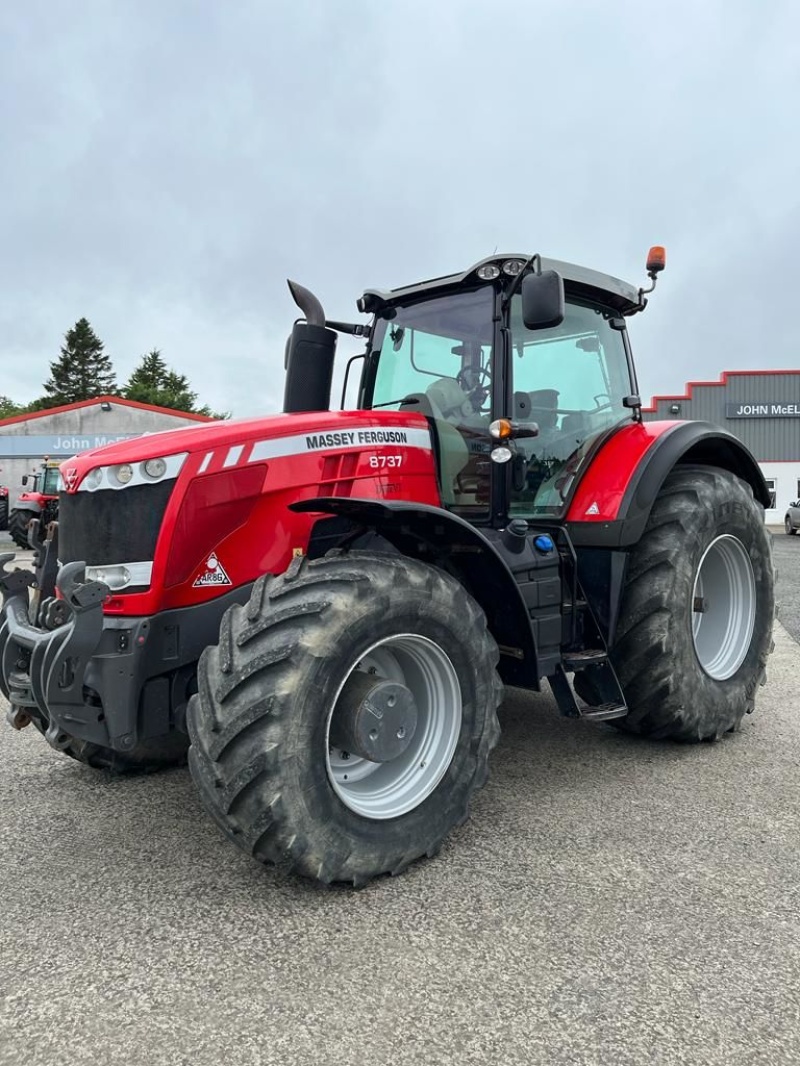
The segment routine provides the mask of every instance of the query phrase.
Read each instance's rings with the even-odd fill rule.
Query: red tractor
[[[287,344],[284,414],[152,435],[89,452],[65,462],[59,521],[42,546],[35,575],[1,568],[5,620],[0,631],[1,683],[16,728],[33,723],[54,748],[89,765],[112,770],[150,769],[187,759],[204,806],[225,834],[250,855],[325,882],[362,883],[436,852],[486,779],[505,684],[539,691],[546,679],[562,713],[657,739],[714,740],[739,727],[764,680],[774,612],[771,542],[763,522],[768,493],[755,459],[735,437],[707,423],[643,421],[626,323],[644,308],[665,258],[656,248],[647,262],[652,284],[644,290],[594,271],[533,256],[491,256],[460,273],[389,291],[368,290],[357,303],[366,324],[327,321],[318,300],[298,285],[290,288],[304,315]],[[363,337],[357,410],[329,409],[337,333]]]
[[[25,488],[32,481],[32,488],[21,493],[9,514],[8,523],[8,531],[15,542],[21,549],[29,548],[29,527],[32,519],[38,519],[42,530],[57,518],[60,483],[60,464],[46,459],[37,473],[23,476],[22,483]]]

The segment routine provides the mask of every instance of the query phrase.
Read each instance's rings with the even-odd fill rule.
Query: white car
[[[795,535],[800,527],[800,500],[790,503],[785,516],[784,523],[786,533],[790,535]]]

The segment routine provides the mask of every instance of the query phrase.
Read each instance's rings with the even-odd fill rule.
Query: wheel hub
[[[745,660],[753,635],[756,611],[756,587],[751,561],[742,543],[732,535],[722,535],[713,540],[704,553],[697,570],[694,587],[692,611],[692,634],[696,655],[704,671],[715,680],[722,681],[733,676]]]
[[[360,654],[352,666],[338,694],[329,717],[326,757],[329,780],[338,798],[357,815],[374,820],[397,818],[419,806],[435,789],[449,768],[458,741],[463,715],[461,688],[455,667],[444,650],[422,634],[397,633],[379,640]],[[380,719],[364,705],[370,704],[384,715]]]
[[[397,681],[387,680],[362,672],[354,672],[344,686],[331,721],[330,742],[338,748],[376,763],[386,763],[403,754],[410,744],[416,732],[418,713],[413,695],[407,686]]]

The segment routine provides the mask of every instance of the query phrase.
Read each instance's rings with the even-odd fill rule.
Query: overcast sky
[[[800,239],[800,9],[788,0],[672,0],[668,3],[532,0],[511,4],[466,0],[5,0],[0,9],[0,391],[21,402],[39,395],[64,333],[81,315],[90,318],[123,381],[144,351],[158,346],[169,364],[188,375],[203,401],[242,416],[280,409],[283,343],[295,314],[284,280],[291,276],[317,291],[330,317],[357,317],[353,301],[365,287],[389,287],[463,268],[495,250],[539,252],[642,282],[648,245],[666,244],[669,264],[647,311],[630,322],[643,395],[680,390],[688,378],[716,378],[723,369],[799,367],[800,346],[794,326]]]

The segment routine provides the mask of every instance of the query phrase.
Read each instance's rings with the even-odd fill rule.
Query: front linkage
[[[100,641],[103,625],[102,605],[109,594],[109,587],[98,581],[85,582],[85,564],[77,562],[64,565],[58,577],[57,585],[60,598],[38,598],[41,591],[35,574],[18,569],[10,571],[5,567],[15,558],[13,554],[0,555],[0,590],[3,596],[0,631],[0,688],[9,701],[8,720],[15,729],[22,729],[36,719],[50,744],[59,751],[65,747],[76,724],[83,724],[89,709],[82,693],[86,668]],[[41,625],[32,624],[31,615]]]

